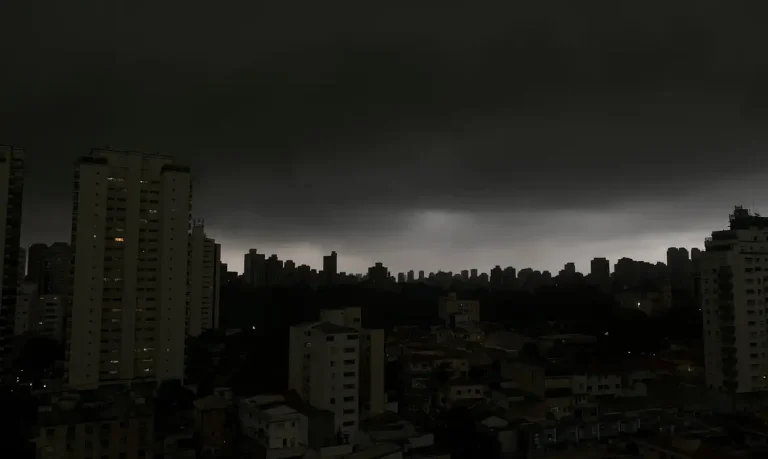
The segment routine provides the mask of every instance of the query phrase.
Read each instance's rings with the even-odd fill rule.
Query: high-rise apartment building
[[[194,223],[189,238],[189,303],[187,313],[187,336],[197,336],[205,330],[212,330],[219,327],[219,297],[221,281],[221,246],[212,239],[206,236],[203,223],[201,219]]]
[[[350,327],[359,331],[361,336],[360,341],[359,378],[359,407],[361,415],[367,416],[379,414],[384,411],[385,397],[385,368],[386,364],[385,337],[383,329],[363,329],[361,307],[348,307],[343,308],[322,310],[320,320],[340,326]]]
[[[30,282],[37,283],[39,291],[42,291],[45,280],[45,260],[47,255],[48,245],[43,243],[37,243],[31,245],[28,250],[27,274],[27,278]]]
[[[331,285],[336,283],[338,275],[338,261],[337,252],[332,251],[330,255],[323,256],[323,271],[324,281],[326,285]]]
[[[14,333],[15,321],[15,308],[20,281],[18,277],[19,273],[19,257],[24,177],[24,154],[20,148],[9,146],[0,146],[0,261],[0,328],[0,377],[5,376],[5,371],[10,364],[11,345]]]
[[[245,284],[257,287],[262,287],[266,285],[266,259],[265,254],[259,254],[256,249],[250,249],[249,252],[244,255],[244,267],[243,276]]]
[[[61,295],[62,294],[68,294],[71,290],[72,251],[70,245],[64,242],[55,242],[48,247],[45,258],[45,267],[44,274],[45,284],[40,293]]]
[[[742,393],[768,390],[768,328],[766,312],[766,303],[768,275],[768,218],[752,214],[739,205],[731,216],[729,230],[715,231],[705,241],[706,251],[700,255],[701,283],[701,308],[703,316],[706,382],[709,387],[734,393]]]
[[[29,249],[29,261],[28,280],[33,283],[37,284],[39,293],[44,294],[64,294],[70,292],[70,288],[72,260],[72,253],[70,245],[64,242],[56,242],[49,246],[42,243],[33,244]]]
[[[193,225],[189,240],[189,257],[188,261],[189,285],[189,301],[187,315],[187,335],[192,336],[198,336],[203,331],[218,328],[219,316],[219,302],[221,278],[220,259],[220,245],[215,243],[213,239],[207,237],[204,230],[203,221],[196,221]]]
[[[605,258],[593,258],[590,263],[590,273],[592,277],[595,281],[602,282],[607,282],[610,278],[610,265],[609,261]]]
[[[185,317],[187,309],[188,250],[191,198],[191,178],[189,168],[176,164],[170,156],[135,152],[96,149],[77,162],[74,183],[72,232],[73,274],[72,306],[67,333],[68,381],[72,387],[92,387],[106,382],[139,379],[161,380],[182,378],[184,373]]]
[[[667,263],[668,279],[674,291],[691,291],[693,284],[691,269],[691,260],[687,248],[676,248],[672,247],[667,250]]]
[[[305,401],[317,408],[333,412],[335,419],[335,430],[349,437],[359,429],[359,394],[360,334],[357,329],[328,322],[312,322],[290,327],[289,360],[289,388],[296,391]]]

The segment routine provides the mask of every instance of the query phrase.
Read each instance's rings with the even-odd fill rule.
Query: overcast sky
[[[0,143],[23,146],[28,156],[22,244],[69,239],[73,160],[93,147],[105,146],[168,153],[194,168],[195,179],[194,215],[205,219],[208,234],[223,244],[223,259],[240,272],[243,252],[250,248],[319,267],[323,252],[338,251],[340,270],[359,272],[379,260],[394,271],[478,268],[485,272],[495,265],[557,270],[570,260],[585,272],[592,256],[663,260],[668,246],[701,246],[705,235],[724,226],[734,203],[767,210],[768,80],[766,15],[768,3],[701,0],[589,1],[510,1],[484,9],[479,2],[406,2],[374,8],[371,3],[273,2],[276,6],[256,1],[203,2],[199,0],[154,2],[6,0],[0,3]]]

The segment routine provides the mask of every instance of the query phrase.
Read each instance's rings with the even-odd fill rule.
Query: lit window
[[[116,237],[115,236],[114,241],[119,242],[124,242],[124,238],[122,237]]]

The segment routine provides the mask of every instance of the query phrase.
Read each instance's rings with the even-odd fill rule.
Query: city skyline
[[[339,251],[339,270],[359,272],[377,260],[397,271],[511,264],[553,270],[572,260],[582,269],[593,256],[663,261],[666,246],[698,247],[710,228],[723,226],[721,214],[735,204],[765,210],[766,101],[760,52],[764,40],[738,24],[751,23],[755,17],[728,5],[714,9],[705,1],[660,9],[649,3],[631,10],[615,5],[612,14],[565,2],[547,7],[508,5],[491,12],[478,7],[400,8],[391,4],[362,20],[356,8],[306,5],[309,20],[298,19],[291,8],[241,5],[238,14],[216,12],[185,1],[185,27],[170,34],[166,26],[180,10],[170,5],[144,10],[141,4],[121,13],[81,6],[49,11],[23,4],[3,6],[15,21],[0,32],[4,43],[15,43],[31,26],[40,31],[41,40],[9,47],[3,57],[13,71],[0,76],[0,142],[24,147],[29,159],[24,208],[23,243],[67,241],[73,161],[95,146],[168,153],[195,170],[195,216],[205,216],[208,232],[223,244],[223,259],[240,271],[240,256],[252,247],[319,268],[324,253]],[[80,39],[69,32],[79,26],[100,39]],[[227,17],[223,28],[209,15]],[[141,28],[134,27],[139,17],[148,19]]]

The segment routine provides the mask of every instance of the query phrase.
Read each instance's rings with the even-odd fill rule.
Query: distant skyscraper
[[[420,281],[424,281],[425,279],[425,272],[422,270],[420,270],[418,274],[418,280]]]
[[[33,244],[29,249],[29,266],[27,280],[37,285],[38,294],[60,294],[69,293],[71,288],[72,251],[69,244],[64,242],[56,242],[50,246],[40,243]]]
[[[189,168],[175,164],[170,156],[125,151],[93,150],[90,155],[78,161],[75,176],[73,207],[72,243],[74,254],[74,270],[72,308],[68,355],[69,385],[76,387],[92,387],[104,382],[137,379],[162,380],[183,378],[188,284],[188,252],[191,199],[191,176]]]
[[[282,278],[283,264],[276,254],[272,254],[266,261],[265,270],[266,285],[271,286],[279,286],[282,282]]]
[[[44,291],[45,282],[45,269],[48,246],[43,243],[37,243],[30,246],[28,252],[27,277],[30,282],[37,284],[39,293],[40,292]]]
[[[333,250],[330,255],[323,256],[323,272],[325,284],[330,285],[335,284],[337,279],[338,271],[338,266],[337,253]]]
[[[413,270],[409,270],[407,274],[407,282],[411,283],[415,281],[415,274]]]
[[[68,294],[71,290],[72,249],[69,244],[62,242],[57,242],[49,246],[46,252],[45,261],[44,278],[45,280],[43,289],[39,293],[46,294]]]
[[[257,287],[263,287],[266,283],[266,259],[265,254],[259,254],[256,249],[251,249],[244,255],[244,283]]]
[[[590,267],[590,273],[592,278],[594,282],[601,284],[607,283],[610,279],[610,265],[609,261],[605,258],[595,258],[591,260]]]
[[[378,262],[372,267],[368,267],[368,281],[374,284],[382,285],[387,283],[390,278],[388,269],[380,262]]]
[[[207,237],[204,230],[203,221],[195,221],[190,235],[188,265],[189,287],[187,319],[187,335],[192,336],[197,336],[204,331],[218,328],[219,316],[219,302],[221,278],[220,259],[220,245],[215,243],[213,239]]]
[[[498,288],[503,285],[503,270],[498,265],[491,269],[490,276],[490,283],[492,287]]]
[[[471,269],[470,273],[470,277],[473,281],[474,280],[478,277],[478,270],[476,269]]]
[[[517,286],[517,273],[514,267],[508,266],[510,267],[505,268],[503,272],[503,285],[508,288]]]
[[[691,261],[689,255],[688,250],[684,248],[676,248],[672,247],[667,250],[667,265],[669,281],[674,291],[679,290],[690,291],[693,286],[691,272]]]
[[[768,358],[765,353],[766,335],[768,327],[764,319],[765,293],[760,294],[761,283],[768,268],[768,218],[750,214],[748,210],[738,206],[730,217],[730,230],[714,231],[705,241],[706,252],[701,255],[701,274],[704,351],[706,384],[712,388],[737,393],[768,391]]]
[[[18,278],[19,272],[19,257],[24,177],[24,152],[19,148],[8,146],[0,146],[0,260],[2,260],[0,278],[0,379],[5,376],[10,364],[11,348],[14,333],[15,317],[15,308],[20,282]]]
[[[406,277],[405,273],[400,272],[397,276],[397,282],[402,284],[406,282]]]

